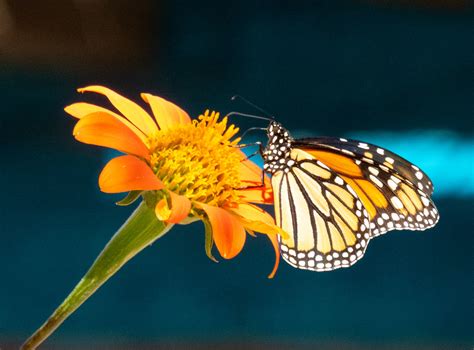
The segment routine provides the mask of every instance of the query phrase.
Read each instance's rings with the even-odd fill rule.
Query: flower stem
[[[143,201],[107,244],[88,271],[68,296],[41,327],[22,345],[21,349],[26,350],[35,349],[51,334],[57,329],[66,318],[71,314],[128,261],[146,247],[165,234],[172,226],[157,220],[153,210],[149,209]]]

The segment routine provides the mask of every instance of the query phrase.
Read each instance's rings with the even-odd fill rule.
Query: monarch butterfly
[[[266,147],[259,149],[264,161],[263,170],[271,175],[276,223],[288,233],[288,238],[279,237],[280,252],[285,261],[296,268],[317,271],[328,271],[352,265],[362,258],[370,240],[391,230],[424,230],[434,226],[440,218],[438,212],[430,197],[433,191],[432,182],[425,173],[416,166],[399,156],[383,148],[371,144],[343,138],[325,137],[294,139],[282,125],[272,119],[234,112],[230,114],[255,117],[269,121],[266,129],[268,140]]]

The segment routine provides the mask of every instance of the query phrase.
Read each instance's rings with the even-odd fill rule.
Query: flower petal
[[[75,103],[65,107],[64,109],[67,113],[76,118],[80,119],[90,114],[97,112],[102,112],[110,115],[114,117],[120,121],[133,131],[143,142],[147,141],[146,135],[142,132],[134,125],[125,118],[105,108],[92,104],[81,102]]]
[[[248,186],[262,185],[262,177],[264,181],[266,187],[270,187],[270,180],[268,176],[263,172],[263,169],[249,159],[248,159],[246,155],[242,152],[243,157],[242,158],[239,169],[240,177],[241,181]]]
[[[268,278],[270,278],[270,279],[274,277],[277,271],[279,265],[280,259],[280,253],[279,246],[276,235],[267,235],[267,236],[271,242],[275,252],[275,262],[274,267],[272,271],[269,275]]]
[[[103,86],[89,86],[84,88],[78,89],[79,92],[95,92],[106,96],[109,100],[123,115],[146,135],[149,136],[157,132],[158,128],[156,124],[148,113],[136,103]]]
[[[163,184],[156,176],[148,165],[143,161],[133,156],[127,155],[115,158],[108,162],[102,171],[99,177],[99,186],[102,191],[108,193],[117,193],[135,190],[158,190],[164,188]]]
[[[238,208],[230,209],[230,210],[242,217],[243,226],[248,230],[255,231],[262,233],[266,233],[274,248],[276,257],[274,267],[268,278],[273,278],[278,268],[280,257],[280,252],[277,237],[278,234],[284,237],[288,236],[286,232],[275,224],[273,217],[259,207],[249,204],[239,204]]]
[[[253,187],[250,188],[238,190],[236,192],[243,202],[250,202],[260,204],[273,204],[274,202],[273,193],[271,188],[261,187]]]
[[[166,130],[176,125],[183,124],[191,124],[191,119],[186,112],[176,105],[160,97],[156,96],[146,93],[142,93],[141,96],[143,100],[149,104],[152,110],[154,116],[161,130]]]
[[[170,191],[169,193],[171,201],[171,212],[169,217],[165,222],[172,223],[179,223],[188,216],[191,209],[191,204],[190,200],[186,197],[181,195],[176,194]]]
[[[233,215],[224,209],[200,203],[196,203],[196,205],[202,208],[206,213],[209,219],[212,229],[214,242],[221,256],[226,259],[231,259],[241,252],[244,245],[246,237],[245,229],[238,219],[238,218]]]
[[[279,234],[286,238],[287,234],[283,229],[276,225],[274,220],[272,216],[268,213],[262,209],[254,205],[245,203],[241,203],[235,208],[228,208],[228,210],[232,212],[241,217],[241,221],[245,228],[249,230],[271,235]]]
[[[242,188],[238,192],[241,197],[244,201],[265,204],[273,204],[273,198],[270,179],[257,164],[248,159],[245,153],[241,152],[241,161],[239,169],[240,174],[240,179],[242,183]],[[263,176],[263,185],[262,182],[262,174]]]
[[[244,160],[240,162],[239,171],[240,178],[242,182],[245,182],[251,185],[257,185],[262,183],[262,171],[264,171],[260,168],[254,163],[248,160]]]
[[[84,143],[112,148],[127,153],[136,155],[145,158],[149,157],[149,151],[141,139],[130,129],[116,118],[103,112],[95,112],[80,119],[73,130],[73,134],[76,139]]]

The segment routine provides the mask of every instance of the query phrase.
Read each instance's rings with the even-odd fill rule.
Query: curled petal
[[[240,217],[243,224],[246,229],[270,235],[274,235],[278,234],[286,238],[287,234],[283,229],[276,225],[274,220],[272,216],[268,213],[262,209],[256,206],[251,204],[241,203],[235,208],[229,208],[228,210],[234,213]]]
[[[76,118],[80,119],[84,117],[97,112],[101,112],[112,116],[124,124],[130,129],[144,142],[146,142],[147,138],[145,134],[139,130],[136,126],[131,123],[125,118],[105,108],[89,103],[79,102],[80,103],[75,103],[65,107],[64,109],[67,113]]]
[[[277,238],[277,234],[286,237],[287,233],[279,227],[275,225],[274,219],[266,212],[260,208],[249,204],[241,204],[236,208],[231,210],[238,215],[241,216],[245,229],[265,233],[271,242],[275,251],[275,262],[273,270],[268,277],[273,278],[277,270],[280,259],[280,253]]]
[[[156,124],[148,113],[136,103],[103,86],[89,86],[84,88],[78,89],[79,92],[95,92],[106,96],[109,100],[125,117],[145,134],[149,136],[157,132],[158,128]]]
[[[268,235],[269,240],[270,240],[275,252],[275,262],[274,267],[272,271],[269,275],[268,278],[270,278],[270,279],[274,277],[277,271],[279,265],[280,259],[280,253],[279,246],[276,235]]]
[[[190,200],[186,197],[181,195],[176,194],[170,191],[169,193],[171,201],[171,212],[169,216],[166,220],[166,222],[171,223],[178,223],[185,219],[188,216],[191,209],[191,204]]]
[[[146,93],[142,93],[141,96],[143,100],[149,104],[152,110],[154,116],[161,130],[166,130],[176,125],[183,124],[190,124],[191,120],[189,116],[186,112],[176,105],[160,97],[156,96]]]
[[[226,259],[231,259],[240,253],[244,245],[246,237],[245,229],[236,216],[233,215],[224,209],[200,203],[195,203],[205,211],[212,227],[212,231],[214,242],[221,256]]]
[[[166,221],[170,218],[171,212],[171,210],[168,205],[166,198],[163,198],[159,201],[158,201],[155,207],[155,213],[157,217],[160,221]]]
[[[136,190],[158,190],[164,188],[163,184],[156,176],[148,165],[143,161],[133,156],[126,155],[115,158],[108,162],[102,171],[99,177],[99,186],[102,191],[108,193],[115,193],[126,192]]]
[[[84,143],[112,148],[126,153],[133,154],[145,158],[149,157],[149,150],[140,138],[129,128],[117,119],[110,115],[103,112],[95,112],[80,119],[73,130],[73,134],[76,139]]]

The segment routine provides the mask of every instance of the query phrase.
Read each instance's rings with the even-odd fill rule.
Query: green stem
[[[172,226],[157,220],[153,210],[149,209],[143,201],[123,225],[116,233],[108,243],[88,271],[68,296],[43,325],[23,344],[21,349],[35,349],[51,334],[58,328],[65,319],[69,316],[128,261],[146,247],[165,234]]]

